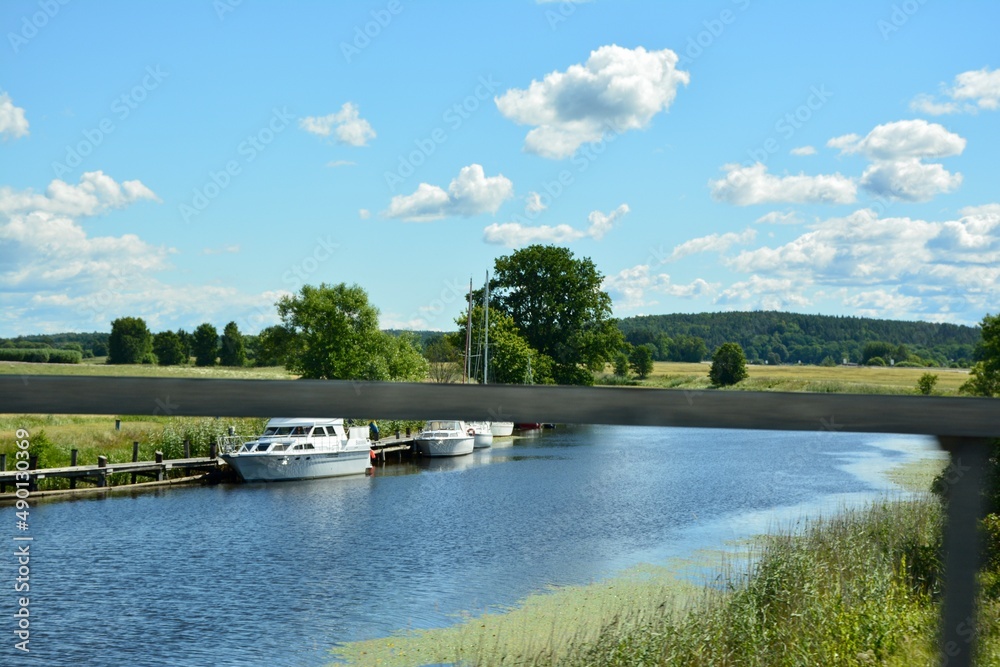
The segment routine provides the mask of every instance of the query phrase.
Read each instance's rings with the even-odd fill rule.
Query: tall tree
[[[108,364],[135,364],[142,363],[152,352],[152,336],[146,324],[142,318],[122,317],[113,321],[108,343]]]
[[[283,328],[289,335],[286,368],[308,379],[395,380],[421,380],[427,372],[426,362],[415,348],[410,336],[396,337],[378,330],[378,309],[369,303],[367,295],[361,287],[342,283],[337,285],[303,286],[297,295],[284,297],[276,304]]]
[[[255,352],[254,364],[259,367],[270,366],[284,366],[289,353],[292,337],[291,332],[281,326],[276,325],[263,329],[257,337]]]
[[[977,361],[973,366],[970,373],[970,379],[962,385],[961,391],[972,395],[988,397],[1000,397],[1000,315],[994,316],[986,314],[981,323],[981,335],[982,339],[976,350]]]
[[[748,374],[745,355],[741,346],[737,343],[729,342],[721,345],[714,354],[712,363],[709,373],[710,380],[714,386],[727,386],[735,384],[747,378]]]
[[[235,321],[232,321],[225,326],[222,338],[220,353],[220,365],[224,366],[241,367],[245,365],[246,361],[246,352],[243,337],[239,330]]]
[[[652,371],[654,367],[653,354],[652,350],[656,349],[653,344],[647,343],[633,348],[629,358],[629,363],[636,376],[640,379],[645,379]]]
[[[188,357],[182,340],[177,333],[170,331],[165,331],[160,333],[155,334],[153,340],[153,351],[157,358],[157,363],[162,366],[182,365],[188,361]]]
[[[219,350],[218,337],[218,333],[215,327],[209,323],[202,323],[195,331],[192,338],[192,351],[195,357],[195,365],[203,367],[216,365]]]
[[[532,245],[495,260],[495,277],[491,282],[492,296],[497,309],[509,316],[530,347],[552,360],[553,379],[560,384],[593,384],[592,371],[600,370],[606,362],[611,361],[622,347],[623,336],[611,318],[611,298],[601,287],[603,276],[589,258],[576,259],[570,249],[554,246]]]

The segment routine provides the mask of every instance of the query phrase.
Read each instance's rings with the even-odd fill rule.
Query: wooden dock
[[[117,473],[131,473],[132,484],[136,483],[137,476],[149,478],[154,481],[165,481],[168,472],[173,470],[192,471],[207,471],[220,468],[225,463],[218,458],[206,457],[194,457],[178,459],[163,459],[161,453],[155,461],[143,461],[110,463],[102,455],[97,465],[79,465],[67,467],[0,471],[0,491],[15,488],[15,482],[23,483],[26,474],[30,490],[36,489],[38,481],[48,478],[64,478],[70,480],[70,488],[75,488],[78,481],[89,482],[100,488],[108,486],[108,476]]]

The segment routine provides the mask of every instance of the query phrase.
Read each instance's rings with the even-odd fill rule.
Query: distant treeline
[[[979,328],[952,324],[872,319],[856,317],[812,315],[770,311],[755,311],[643,316],[621,319],[618,324],[628,342],[635,346],[649,345],[658,360],[695,361],[698,340],[704,342],[704,355],[726,342],[738,342],[751,362],[820,364],[867,363],[876,358],[915,365],[967,366],[972,363],[980,336]]]
[[[23,336],[7,339],[0,338],[0,361],[20,361],[40,363],[79,363],[82,359],[107,355],[108,333],[93,332],[91,333],[65,333]]]

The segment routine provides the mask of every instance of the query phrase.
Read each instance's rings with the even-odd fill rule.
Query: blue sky
[[[532,242],[557,242],[596,262],[619,315],[757,309],[974,323],[1000,304],[1000,212],[996,160],[1000,143],[1000,66],[995,34],[1000,6],[986,2],[765,2],[747,0],[683,3],[595,0],[591,2],[288,2],[210,0],[152,3],[8,0],[0,8],[0,335],[109,329],[112,318],[144,316],[154,331],[234,320],[249,334],[276,322],[274,301],[308,283],[359,283],[380,310],[383,327],[450,329],[471,276],[478,285],[495,258]]]

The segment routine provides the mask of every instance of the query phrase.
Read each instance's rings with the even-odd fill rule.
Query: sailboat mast
[[[468,300],[467,324],[465,350],[465,365],[463,382],[467,384],[471,373],[471,360],[470,356],[471,336],[472,310],[472,280],[470,276],[470,286]]]
[[[486,275],[486,280],[484,288],[484,309],[485,313],[484,320],[485,324],[484,343],[484,364],[483,385],[488,384],[488,343],[489,321],[489,275],[487,270]]]

